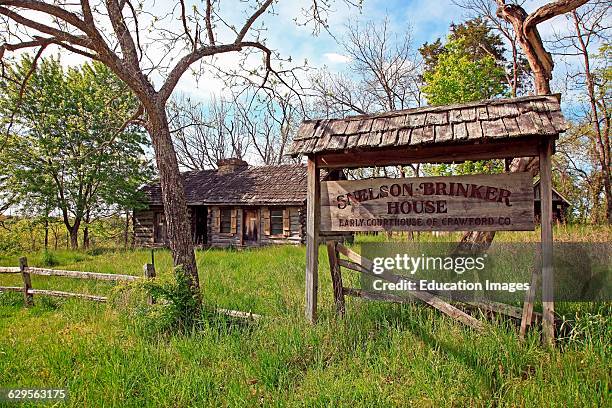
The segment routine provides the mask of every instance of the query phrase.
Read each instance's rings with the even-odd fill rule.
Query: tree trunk
[[[87,250],[90,246],[89,229],[88,224],[86,224],[83,231],[83,249]]]
[[[45,217],[44,228],[44,248],[46,252],[48,250],[49,236],[49,222],[48,213]]]
[[[187,207],[184,189],[180,174],[176,155],[172,141],[165,109],[162,103],[158,104],[147,109],[148,119],[147,127],[151,136],[156,158],[157,167],[159,174],[168,237],[173,257],[174,266],[182,266],[184,272],[189,279],[191,291],[198,301],[198,306],[201,302],[201,294],[199,288],[199,280],[193,244],[187,214]]]
[[[70,243],[70,248],[74,250],[78,249],[78,228],[72,227],[74,228],[69,229]]]
[[[587,2],[583,0],[563,1],[540,8],[537,15],[528,15],[521,6],[514,4],[505,5],[503,0],[497,0],[498,6],[497,15],[512,25],[516,35],[516,39],[527,59],[534,76],[536,95],[545,95],[551,93],[550,84],[554,64],[551,54],[546,51],[541,38],[537,29],[537,23],[545,20],[566,11],[568,7],[576,7]],[[495,236],[495,232],[470,231],[465,233],[457,250],[462,251],[473,249],[485,250],[490,246]],[[538,157],[513,158],[510,168],[511,172],[531,171],[534,176],[538,171]]]
[[[85,217],[85,226],[83,232],[83,247],[85,250],[89,249],[90,245],[90,241],[89,226],[91,219],[89,210],[88,210]]]
[[[125,213],[126,216],[124,234],[124,248],[126,249],[128,248],[129,230],[130,215],[129,210],[126,210]]]

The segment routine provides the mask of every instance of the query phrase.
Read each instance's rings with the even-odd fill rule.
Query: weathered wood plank
[[[523,307],[521,318],[521,322],[519,335],[521,339],[524,339],[527,331],[528,327],[531,326],[534,312],[533,311],[537,290],[539,288],[541,279],[541,271],[536,268],[532,272],[531,282],[529,290],[526,292]]]
[[[392,165],[404,165],[410,163],[444,163],[459,162],[467,160],[478,160],[498,158],[533,156],[537,154],[538,137],[531,138],[519,138],[508,140],[492,139],[493,143],[455,145],[450,148],[444,145],[423,147],[419,146],[406,147],[399,149],[393,147],[371,151],[353,151],[349,153],[338,153],[332,152],[317,156],[316,161],[323,168],[351,168]]]
[[[26,257],[21,257],[19,260],[19,267],[23,282],[23,288],[24,302],[25,306],[33,306],[33,295],[29,292],[32,288],[30,273],[28,266],[27,259]]]
[[[529,172],[507,174],[408,178],[395,179],[382,178],[359,180],[344,180],[323,182],[321,188],[321,231],[370,231],[417,230],[461,231],[468,229],[487,231],[504,230],[534,230],[534,212],[532,178]]]
[[[405,125],[411,128],[423,127],[425,124],[425,122],[427,114],[425,113],[420,113],[416,114],[410,114],[406,116]]]
[[[31,267],[27,267],[27,271],[31,274],[35,275],[50,276],[60,276],[83,279],[92,279],[110,281],[135,281],[141,279],[139,276],[116,274],[112,274],[88,272],[50,269]]]
[[[508,136],[512,137],[519,136],[521,135],[521,131],[515,118],[513,117],[507,117],[503,118],[503,124],[505,128],[508,135]]]
[[[225,315],[236,318],[240,318],[250,320],[258,320],[262,318],[264,316],[257,314],[256,314],[249,312],[238,311],[229,309],[218,308],[216,309],[217,313]]]
[[[438,142],[445,142],[450,141],[454,138],[453,137],[452,125],[438,125],[440,126],[435,126],[435,141]]]
[[[504,125],[502,119],[497,119],[493,120],[482,121],[481,123],[483,131],[485,137],[498,138],[504,137],[508,135]]]
[[[403,128],[398,131],[398,134],[397,145],[401,146],[410,144],[412,129],[408,128]]]
[[[388,130],[382,133],[380,144],[380,146],[390,146],[395,144],[397,140],[398,136],[398,130],[394,129],[390,130]]]
[[[552,140],[548,139],[541,146],[539,159],[540,167],[541,220],[542,273],[542,293],[543,315],[543,329],[545,342],[550,345],[554,345],[555,341],[554,310],[554,281],[553,258],[553,234],[552,227],[553,223],[552,206],[552,166],[551,162],[552,154]]]
[[[34,295],[34,294],[66,298],[78,298],[100,302],[107,302],[108,298],[107,297],[92,295],[76,293],[60,291],[52,290],[28,289],[28,294]]]
[[[314,158],[309,158],[307,166],[307,216],[306,239],[306,275],[305,279],[306,317],[312,323],[316,322],[317,316],[318,273],[318,251],[319,237],[320,215],[320,171]]]
[[[344,135],[336,134],[338,135],[332,135],[326,148],[326,150],[340,150],[344,149],[348,139],[348,137]]]
[[[0,273],[20,273],[20,268],[18,267],[0,267]]]
[[[425,124],[428,125],[444,125],[448,123],[448,117],[447,112],[441,112],[437,113],[433,112],[432,113],[428,113],[427,116]]]
[[[294,140],[298,140],[311,138],[314,132],[317,122],[318,121],[306,121],[301,124],[295,137],[294,136]]]
[[[468,139],[472,140],[473,139],[481,139],[483,136],[483,132],[481,126],[480,121],[470,121],[472,122],[467,122],[465,123],[468,135]]]
[[[338,262],[339,258],[336,246],[338,244],[334,241],[327,241],[327,249],[334,296],[335,313],[343,317],[345,313],[345,303],[341,271]]]
[[[379,132],[369,132],[371,133],[366,133],[362,134],[360,138],[357,146],[360,147],[366,147],[377,146],[380,144],[381,138],[381,133]]]
[[[0,292],[23,292],[23,287],[7,286],[0,286]]]
[[[464,140],[468,138],[468,132],[465,123],[458,123],[453,125],[453,131],[454,139],[457,140]]]

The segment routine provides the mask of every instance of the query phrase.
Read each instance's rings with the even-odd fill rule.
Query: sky
[[[309,67],[320,68],[326,65],[330,71],[343,71],[350,61],[334,37],[341,37],[348,23],[353,24],[360,21],[380,21],[388,17],[392,32],[403,33],[407,29],[411,29],[415,50],[424,43],[434,41],[447,35],[451,23],[459,23],[466,20],[468,16],[465,10],[457,6],[450,0],[364,0],[362,8],[350,6],[343,0],[336,0],[332,2],[333,11],[328,14],[329,31],[322,30],[318,35],[313,35],[313,25],[303,26],[295,23],[294,19],[303,20],[303,8],[311,4],[310,0],[280,0],[274,7],[274,13],[264,15],[261,20],[266,28],[265,36],[267,46],[278,51],[282,57],[290,57],[298,65],[307,59]],[[223,83],[210,76],[205,76],[197,80],[192,76],[186,75],[177,86],[177,93],[183,93],[197,100],[205,100],[212,94],[223,94]],[[553,33],[563,31],[567,24],[564,16],[559,16],[537,26],[544,40],[552,37]],[[223,16],[238,25],[245,20],[244,8],[239,1],[228,0],[231,6],[221,9]],[[524,7],[530,13],[548,1],[545,0],[527,0]],[[566,66],[559,61],[554,75],[560,86],[565,75]],[[218,60],[218,64],[230,66],[237,61],[238,55],[229,55]],[[229,4],[227,0],[220,4]]]
[[[447,35],[450,23],[458,23],[467,19],[466,12],[448,0],[364,0],[361,8],[349,5],[349,1],[354,3],[360,0],[330,0],[333,9],[328,15],[329,29],[313,36],[313,24],[299,25],[304,19],[303,8],[311,5],[311,0],[279,0],[254,24],[256,28],[264,27],[262,34],[268,47],[279,52],[283,58],[291,57],[293,65],[300,65],[307,61],[310,68],[328,67],[331,72],[342,72],[350,61],[334,37],[342,37],[347,22],[353,24],[360,21],[380,21],[387,17],[392,32],[403,33],[407,28],[411,29],[415,49],[426,42],[431,42]],[[187,72],[178,84],[174,94],[187,96],[194,100],[204,102],[213,96],[226,93],[223,82],[210,73],[204,73],[197,78]],[[219,13],[227,23],[240,27],[246,19],[247,13],[251,12],[242,0],[223,0],[218,3]],[[156,41],[147,41],[147,15],[140,24],[143,43],[151,44],[146,52],[155,61],[162,60],[170,64],[184,54],[176,50],[164,50]],[[143,0],[146,9],[159,16],[171,11],[177,2],[173,0]],[[565,17],[559,16],[538,26],[543,39],[550,38],[554,31],[563,30],[567,25]],[[238,52],[216,57],[215,64],[224,68],[232,68],[240,59]],[[557,62],[553,84],[563,85],[567,65]],[[62,50],[62,62],[71,65],[83,63],[83,58]],[[217,41],[232,42],[233,35],[219,23]],[[175,12],[175,19],[162,20],[161,27],[181,30],[181,24]],[[529,13],[548,1],[546,0],[526,0],[524,6]],[[190,11],[195,7],[202,10],[202,0],[186,0],[186,9]],[[250,60],[256,65],[261,65],[261,56],[253,56]],[[158,89],[163,77],[152,75]],[[194,65],[194,69],[198,70],[200,66]]]
[[[333,11],[328,14],[329,29],[314,35],[312,25],[303,26],[295,23],[294,18],[302,19],[302,9],[310,4],[309,0],[289,1],[281,0],[274,8],[276,15],[266,15],[262,20],[266,27],[266,44],[279,52],[282,57],[290,57],[297,64],[307,61],[310,67],[318,68],[326,66],[333,71],[342,71],[350,59],[346,56],[334,37],[342,37],[346,24],[369,20],[380,21],[387,17],[393,30],[400,33],[411,27],[416,48],[427,41],[431,42],[437,38],[446,35],[451,21],[462,21],[462,11],[452,4],[451,0],[365,0],[361,9],[347,4],[342,0],[336,0],[333,4]],[[222,84],[213,82],[211,87],[205,78],[195,82],[193,77],[187,76],[178,84],[177,91],[185,93],[196,98],[205,98],[208,92],[221,92]],[[237,23],[245,17],[230,10],[229,15]],[[231,56],[226,59],[231,62],[235,59]],[[223,63],[225,58],[218,62]]]

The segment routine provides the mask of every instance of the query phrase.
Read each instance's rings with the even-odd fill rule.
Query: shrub
[[[51,267],[59,265],[60,263],[54,253],[49,251],[45,250],[42,255],[41,260],[42,265],[45,266]]]
[[[113,296],[114,304],[121,303],[126,310],[129,318],[134,322],[136,327],[147,334],[169,333],[176,332],[186,332],[191,330],[202,322],[202,313],[198,299],[191,291],[189,278],[183,272],[180,266],[175,268],[173,278],[167,281],[162,280],[138,282],[118,289],[118,296]],[[145,300],[150,295],[156,302],[152,305],[145,304]]]

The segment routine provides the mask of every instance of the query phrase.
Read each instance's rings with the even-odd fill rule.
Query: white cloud
[[[333,63],[347,63],[351,61],[351,58],[347,56],[341,54],[335,53],[331,52],[333,53],[325,53],[323,54],[327,59],[328,60]]]

